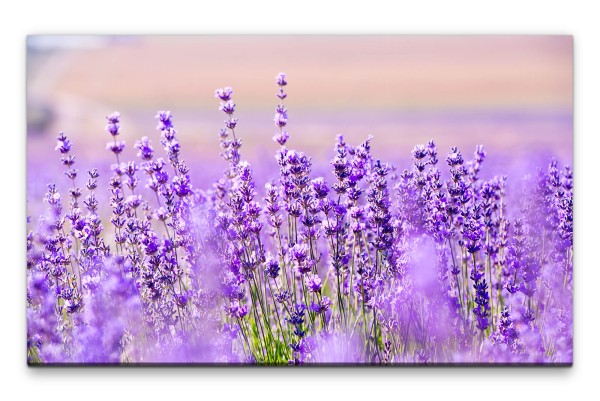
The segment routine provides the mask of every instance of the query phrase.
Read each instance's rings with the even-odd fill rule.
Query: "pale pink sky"
[[[65,93],[91,98],[100,102],[149,106],[168,103],[199,106],[211,105],[214,88],[229,85],[234,87],[240,103],[250,108],[272,103],[273,78],[280,70],[288,73],[293,102],[299,107],[316,108],[472,108],[506,108],[535,107],[570,108],[572,104],[573,41],[571,36],[398,36],[152,36],[123,39],[112,37],[113,41],[97,47],[65,50],[46,66],[52,74],[39,74],[29,81],[31,93],[39,93],[48,88],[56,94]]]

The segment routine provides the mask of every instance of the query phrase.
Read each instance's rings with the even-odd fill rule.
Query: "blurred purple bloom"
[[[276,79],[277,85],[282,86],[288,85],[287,84],[286,79],[287,75],[285,73],[281,72],[277,74]]]
[[[221,101],[226,102],[230,101],[233,94],[234,93],[231,87],[226,87],[221,89],[217,89],[215,92],[215,97],[218,97]]]

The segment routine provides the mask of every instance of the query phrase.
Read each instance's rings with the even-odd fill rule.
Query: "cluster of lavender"
[[[47,187],[47,210],[27,236],[27,263],[28,363],[230,363],[285,364],[336,363],[394,364],[431,363],[572,363],[573,181],[570,167],[559,168],[556,160],[523,181],[523,188],[513,209],[507,206],[507,176],[483,180],[478,176],[487,154],[480,145],[468,161],[456,147],[449,151],[442,169],[434,141],[414,147],[411,167],[402,171],[371,156],[371,138],[354,147],[338,135],[331,164],[332,178],[313,177],[311,158],[287,147],[286,74],[276,76],[278,102],[275,117],[278,173],[259,196],[250,164],[242,158],[231,87],[215,91],[226,119],[220,133],[221,155],[228,165],[222,178],[205,190],[193,187],[170,112],[161,110],[156,116],[165,157],[157,157],[147,136],[135,143],[138,161],[121,161],[126,145],[120,140],[120,115],[116,112],[107,117],[107,131],[113,139],[106,145],[115,158],[109,183],[110,209],[100,210],[97,198],[98,170],[88,171],[84,191],[81,187],[70,140],[60,132],[57,147],[70,184],[68,207],[53,183]],[[99,216],[110,214],[108,225]]]

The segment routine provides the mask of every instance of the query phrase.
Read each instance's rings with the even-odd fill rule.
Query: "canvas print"
[[[573,37],[567,36],[190,35],[186,36],[34,35],[27,37],[27,229],[26,280],[27,361],[29,365],[333,365],[572,365],[573,335]]]

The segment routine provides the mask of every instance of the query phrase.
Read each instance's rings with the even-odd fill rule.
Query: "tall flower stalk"
[[[92,363],[108,364],[149,363],[241,363],[271,365],[332,363],[393,364],[478,363],[572,363],[573,198],[573,170],[554,159],[525,177],[497,174],[481,144],[469,159],[455,146],[442,157],[434,140],[401,151],[410,160],[404,169],[400,157],[392,164],[375,158],[377,141],[370,136],[360,144],[349,144],[341,133],[336,137],[328,174],[320,177],[309,155],[289,147],[286,73],[275,76],[276,92],[273,175],[268,177],[244,158],[232,87],[214,91],[225,119],[218,136],[225,170],[208,189],[194,181],[170,111],[157,111],[158,132],[135,141],[136,161],[129,160],[125,142],[121,141],[121,116],[117,111],[106,117],[112,161],[107,204],[102,203],[100,170],[92,168],[83,179],[76,169],[72,141],[61,131],[56,145],[68,181],[47,185],[45,211],[27,233],[27,356],[29,364]],[[61,196],[60,187],[68,184],[67,196]]]

